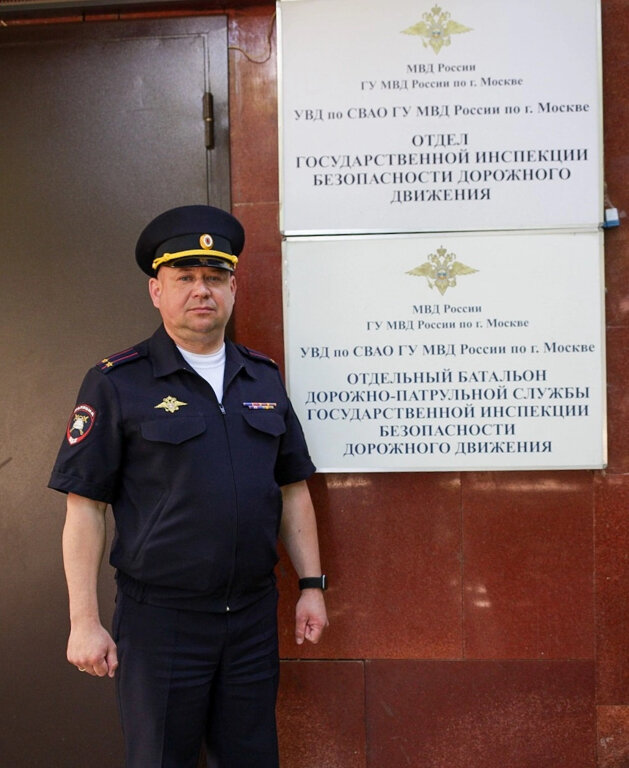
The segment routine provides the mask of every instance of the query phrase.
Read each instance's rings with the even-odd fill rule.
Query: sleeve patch
[[[66,433],[67,440],[70,445],[74,445],[79,443],[86,438],[93,426],[96,418],[96,410],[87,404],[81,404],[76,407],[73,412],[68,423]]]

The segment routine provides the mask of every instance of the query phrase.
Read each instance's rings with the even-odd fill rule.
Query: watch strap
[[[319,577],[307,577],[299,579],[299,590],[314,588],[320,589],[325,591],[327,588],[327,579],[326,575],[323,575]]]

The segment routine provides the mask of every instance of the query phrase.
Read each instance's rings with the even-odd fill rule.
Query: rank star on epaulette
[[[161,403],[155,406],[156,409],[163,409],[169,413],[174,413],[179,410],[180,406],[186,406],[187,403],[178,400],[173,396],[166,396]]]
[[[112,369],[122,364],[138,358],[140,356],[138,352],[135,348],[130,348],[105,358],[98,363],[98,366],[102,372],[107,373]]]

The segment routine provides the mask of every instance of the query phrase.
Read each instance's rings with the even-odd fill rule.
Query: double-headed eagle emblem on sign
[[[478,271],[458,261],[454,253],[448,253],[446,248],[442,247],[437,249],[436,253],[430,254],[427,258],[428,260],[419,266],[407,272],[407,274],[417,276],[422,276],[426,278],[431,289],[435,286],[442,296],[449,287],[455,287],[457,277],[474,273]]]
[[[405,34],[421,36],[424,47],[431,47],[437,55],[442,47],[451,45],[451,35],[472,31],[471,29],[451,19],[451,14],[440,7],[436,5],[430,11],[423,14],[422,21],[402,31]]]

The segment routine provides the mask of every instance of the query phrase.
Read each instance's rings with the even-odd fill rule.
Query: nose
[[[194,289],[194,293],[199,296],[207,296],[211,295],[211,287],[209,283],[201,276],[195,280]]]

